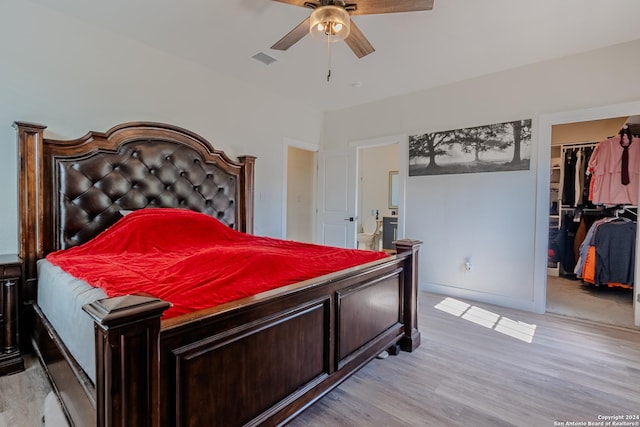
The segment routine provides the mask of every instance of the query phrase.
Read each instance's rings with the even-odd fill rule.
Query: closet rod
[[[631,214],[637,217],[637,212],[638,206],[634,205],[598,205],[594,208],[578,208],[585,212],[603,212],[609,210],[616,210],[616,213],[620,214],[626,212]],[[631,209],[636,209],[636,212],[635,212]]]
[[[595,146],[599,143],[597,142],[582,142],[584,143],[579,143],[565,144],[561,145],[562,150],[564,150],[574,148],[590,147]]]
[[[622,204],[598,204],[600,205],[595,205],[602,208],[603,209],[616,209],[614,208],[623,209],[638,209],[638,205]]]
[[[637,219],[637,213],[632,211],[632,210],[627,207],[623,207],[616,209],[615,214],[616,219],[619,215],[626,213],[628,213],[636,217]]]
[[[637,216],[637,206],[624,206],[619,210],[623,211],[620,213],[622,213],[626,212],[635,216],[636,218]],[[636,209],[636,212],[635,212],[630,209]]]

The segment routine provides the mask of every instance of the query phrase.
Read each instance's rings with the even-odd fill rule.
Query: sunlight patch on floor
[[[498,314],[480,308],[475,306],[471,306],[466,312],[462,314],[462,318],[470,321],[487,328],[493,328],[498,321],[500,317]]]
[[[440,310],[456,316],[460,316],[469,309],[471,305],[455,299],[451,298],[447,298],[442,301],[434,307]]]
[[[502,317],[494,329],[497,331],[529,343],[531,343],[536,330],[536,324],[528,324],[520,321],[516,321],[509,319],[505,317]]]
[[[494,312],[471,305],[450,297],[448,297],[435,305],[435,308],[487,328],[525,342],[532,343],[535,332],[536,325],[510,319]]]

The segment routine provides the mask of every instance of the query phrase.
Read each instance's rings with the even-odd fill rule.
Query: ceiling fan
[[[434,0],[362,0],[352,3],[348,3],[342,0],[318,0],[314,1],[294,0],[273,0],[279,2],[312,9],[312,14],[299,24],[270,48],[278,50],[286,50],[292,46],[309,33],[318,38],[322,38],[328,42],[335,42],[344,40],[358,58],[362,58],[375,50],[356,24],[350,19],[350,15],[360,15],[390,13],[432,10]]]

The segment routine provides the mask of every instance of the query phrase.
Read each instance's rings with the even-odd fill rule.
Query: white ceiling
[[[435,0],[433,11],[359,16],[353,18],[375,48],[375,52],[359,60],[343,42],[332,46],[332,82],[326,82],[328,60],[327,45],[307,36],[287,51],[273,51],[269,47],[309,15],[310,10],[268,0],[32,0],[34,2],[185,59],[191,60],[218,72],[245,81],[250,85],[262,86],[325,111],[338,109],[446,84],[498,71],[599,48],[640,38],[640,0]],[[267,66],[250,58],[254,54],[261,51],[275,58],[277,62]],[[624,66],[624,57],[621,62],[611,66]]]

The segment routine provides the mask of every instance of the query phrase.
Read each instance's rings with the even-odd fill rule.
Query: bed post
[[[403,306],[405,333],[399,343],[402,350],[411,352],[417,348],[420,344],[420,333],[418,329],[418,285],[419,281],[418,268],[418,253],[422,241],[409,239],[402,239],[393,242],[396,246],[398,255],[407,255],[405,261],[403,278],[404,276],[404,308]]]
[[[243,189],[242,199],[244,202],[240,209],[239,213],[241,221],[245,224],[241,224],[238,230],[249,234],[253,234],[254,199],[253,201],[254,189],[254,171],[256,156],[245,155],[238,158],[242,165],[242,172],[240,176],[240,188]]]
[[[24,302],[28,303],[35,300],[37,276],[36,261],[43,256],[43,185],[41,173],[43,158],[43,134],[46,126],[38,124],[23,122],[14,122],[13,126],[17,132],[19,162],[18,177],[18,208],[19,256],[24,262],[24,272],[22,298]]]
[[[160,317],[165,310],[170,307],[170,303],[159,299],[133,295],[98,300],[82,307],[94,320],[95,324],[96,380],[96,410],[98,427],[135,426],[149,426],[159,425],[159,341]]]

